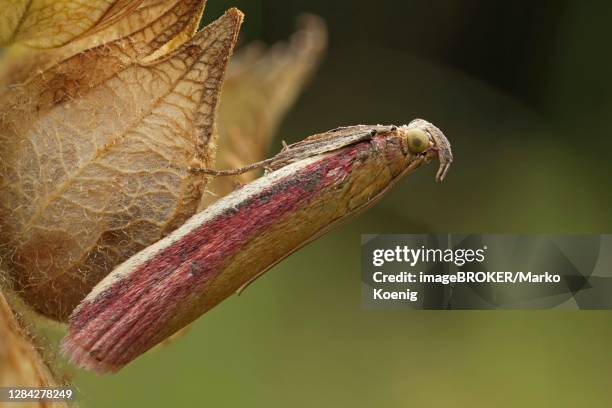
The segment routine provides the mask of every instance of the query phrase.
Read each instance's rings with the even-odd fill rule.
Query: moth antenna
[[[271,158],[242,167],[234,169],[227,169],[221,170],[189,166],[188,170],[191,172],[205,174],[217,177],[238,175],[254,170],[264,167],[269,164],[273,162],[274,158]]]

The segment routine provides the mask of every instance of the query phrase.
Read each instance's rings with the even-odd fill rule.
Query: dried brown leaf
[[[59,1],[49,0],[20,0],[0,2],[0,45],[5,46],[9,44],[21,43],[33,47],[47,48],[57,46],[67,42],[89,30],[98,24],[113,7],[114,0],[93,0],[86,3],[68,0]]]
[[[62,60],[22,82],[12,82],[0,101],[0,257],[15,285],[28,303],[47,316],[63,320],[91,288],[120,262],[173,230],[196,211],[206,179],[187,172],[188,164],[195,159],[205,166],[213,165],[216,140],[215,113],[226,66],[234,45],[243,16],[234,8],[190,39],[199,19],[202,1],[175,1],[173,7],[128,36],[87,49],[68,58],[59,50]],[[117,27],[109,24],[102,31],[111,31]],[[115,21],[130,20],[127,15]]]
[[[149,35],[157,36],[161,42],[160,32],[166,32],[168,43],[159,51],[168,51],[184,42],[194,34],[205,4],[205,0],[124,0],[84,2],[76,2],[65,0],[31,0],[30,5],[22,10],[16,6],[11,8],[11,2],[0,3],[6,13],[0,15],[0,22],[4,23],[4,31],[0,30],[0,46],[8,46],[0,63],[0,86],[9,86],[29,80],[33,74],[39,74],[73,56],[88,49],[124,38],[150,27]],[[76,25],[78,29],[74,29],[72,20],[87,13],[86,18]],[[88,15],[89,8],[101,9]],[[190,24],[180,24],[185,22],[185,16],[189,16]],[[34,24],[23,25],[26,20],[32,20]],[[174,29],[166,29],[169,25],[174,25]],[[140,52],[146,54],[144,49]]]
[[[55,48],[71,42],[73,46],[77,44],[77,40],[90,45],[100,44],[126,36],[142,29],[163,15],[171,12],[182,4],[192,4],[195,9],[203,10],[205,1],[162,0],[90,0],[86,2],[71,0],[16,0],[0,2],[0,47],[19,45],[37,49]]]

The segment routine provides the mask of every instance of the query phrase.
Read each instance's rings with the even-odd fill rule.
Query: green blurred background
[[[313,133],[349,123],[404,123],[421,116],[440,126],[453,144],[456,161],[443,185],[434,183],[435,164],[410,176],[364,216],[314,242],[273,269],[239,297],[230,298],[195,323],[186,336],[168,346],[148,353],[115,375],[99,377],[81,371],[75,374],[82,405],[89,407],[188,407],[192,406],[307,407],[466,407],[612,407],[611,312],[525,311],[419,311],[373,312],[360,309],[360,233],[472,232],[509,233],[611,233],[612,107],[611,7],[609,2],[549,1],[404,1],[378,0],[240,1],[208,0],[206,22],[218,17],[228,6],[237,6],[247,14],[241,41],[261,40],[270,43],[289,37],[296,17],[305,10],[323,16],[329,25],[331,44],[322,69],[284,122],[272,150],[277,151],[281,138],[292,142]]]

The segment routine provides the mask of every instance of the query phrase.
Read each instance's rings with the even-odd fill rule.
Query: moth
[[[274,157],[239,169],[223,170],[192,168],[193,172],[200,172],[214,176],[226,176],[262,168],[267,170],[262,177],[238,189],[191,218],[171,234],[128,259],[98,284],[71,314],[68,333],[62,342],[62,350],[76,365],[102,373],[115,371],[185,326],[298,249],[342,222],[372,206],[401,178],[437,157],[440,163],[436,176],[437,182],[444,179],[453,160],[450,143],[439,129],[425,120],[417,119],[406,126],[363,125],[343,127],[312,136],[300,142],[287,146]]]

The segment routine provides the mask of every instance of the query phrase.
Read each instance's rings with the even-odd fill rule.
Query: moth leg
[[[289,145],[283,140],[280,142],[282,143],[282,147],[281,152],[284,152],[290,149]]]

